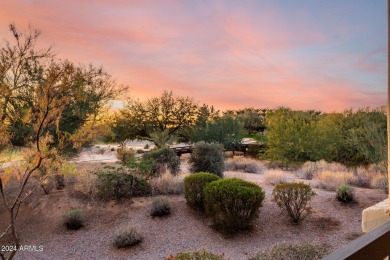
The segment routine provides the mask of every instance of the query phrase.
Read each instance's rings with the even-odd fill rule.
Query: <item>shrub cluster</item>
[[[120,229],[119,229],[114,237],[113,241],[113,245],[117,248],[121,248],[130,247],[142,242],[143,238],[142,237],[139,233],[136,227],[132,225],[130,225]]]
[[[206,251],[196,251],[194,252],[181,252],[175,255],[171,255],[165,258],[165,260],[222,260],[224,259],[224,255],[223,254],[221,255],[214,254]]]
[[[328,246],[321,244],[308,243],[296,244],[292,244],[284,243],[275,246],[271,249],[265,251],[258,254],[250,260],[272,260],[276,259],[297,260],[304,260],[308,259],[313,260],[321,259],[330,253]]]
[[[195,145],[189,161],[191,165],[191,172],[208,172],[213,173],[221,177],[223,176],[224,167],[224,163],[223,146],[215,143],[210,143],[200,142]]]
[[[341,184],[343,185],[338,186],[336,190],[336,198],[340,201],[344,203],[349,203],[354,201],[354,189],[350,186],[345,184]]]
[[[148,160],[148,159],[154,161],[153,168],[153,172],[159,174],[160,174],[168,170],[173,174],[177,174],[180,169],[180,159],[172,149],[165,147],[160,149],[151,151],[151,152],[144,154],[143,159]]]
[[[311,209],[308,205],[311,199],[315,194],[310,185],[305,184],[302,182],[294,183],[289,183],[279,184],[275,187],[273,191],[273,195],[274,199],[279,207],[284,211],[286,211],[293,221],[294,223],[298,223],[299,221],[303,219],[310,213]]]
[[[131,173],[122,167],[118,168],[109,167],[105,167],[106,173],[101,171],[96,173],[97,177],[96,184],[97,184],[98,196],[103,199],[110,200],[110,199],[117,200],[150,194],[150,187],[147,181]]]
[[[253,183],[239,179],[233,178],[231,179],[223,179],[207,184],[204,190],[205,197],[204,202],[206,212],[212,219],[215,226],[222,229],[224,231],[230,233],[243,229],[249,228],[254,219],[258,218],[258,209],[262,204],[265,194],[261,187]]]
[[[85,219],[83,213],[78,209],[73,209],[63,215],[63,223],[67,229],[72,230],[77,230],[83,227],[84,225]]]
[[[188,205],[194,208],[202,209],[203,211],[204,207],[204,190],[205,186],[209,183],[220,179],[219,177],[214,174],[204,172],[200,172],[188,176],[184,179],[185,195],[186,200]]]
[[[157,217],[161,216],[165,216],[170,214],[170,210],[171,210],[169,202],[166,197],[157,197],[153,199],[151,208],[150,213],[150,215],[154,217],[157,216]]]

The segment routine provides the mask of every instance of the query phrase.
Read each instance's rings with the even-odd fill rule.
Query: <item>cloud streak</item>
[[[8,38],[7,26],[11,21],[24,28],[29,24],[42,30],[41,45],[46,46],[53,44],[60,57],[70,59],[76,62],[102,65],[120,81],[132,87],[132,94],[142,99],[158,95],[163,90],[170,89],[180,95],[192,96],[201,103],[209,103],[221,109],[249,107],[270,107],[287,106],[299,109],[318,109],[326,111],[340,111],[347,108],[368,106],[375,107],[386,104],[386,95],[387,47],[386,8],[383,3],[370,3],[363,1],[338,2],[330,1],[316,5],[297,0],[296,5],[282,0],[269,2],[257,1],[128,1],[122,0],[106,1],[102,0],[82,2],[74,0],[64,1],[51,1],[17,0],[0,2],[0,35]]]

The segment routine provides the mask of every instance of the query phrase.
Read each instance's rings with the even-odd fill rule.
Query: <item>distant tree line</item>
[[[323,159],[327,161],[339,162],[351,167],[358,166],[366,166],[370,164],[378,164],[387,170],[387,122],[386,115],[379,110],[361,109],[355,111],[351,110],[347,110],[341,113],[323,113],[316,111],[296,111],[286,108],[280,108],[269,111],[266,116],[267,140],[267,158],[284,164],[299,163],[307,161],[315,161]]]
[[[263,133],[265,128],[265,109],[246,108],[241,110],[232,110],[221,112],[213,107],[205,104],[198,106],[192,98],[186,97],[175,96],[172,91],[164,91],[161,96],[149,99],[143,102],[136,100],[132,100],[128,102],[126,107],[118,113],[112,123],[113,140],[123,144],[126,140],[141,139],[148,140],[153,142],[160,147],[165,143],[171,143],[172,141],[193,142],[203,141],[221,143],[227,150],[231,150],[240,145],[242,138],[245,134]]]

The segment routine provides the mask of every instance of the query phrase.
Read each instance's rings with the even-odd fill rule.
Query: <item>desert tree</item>
[[[237,115],[238,119],[242,121],[244,129],[249,133],[247,134],[252,134],[258,132],[264,132],[265,128],[265,118],[263,114],[262,110],[253,108],[245,108],[237,111]]]
[[[10,27],[15,43],[6,41],[0,52],[0,90],[2,94],[0,98],[0,145],[9,144],[15,136],[14,130],[15,120],[20,120],[22,126],[29,129],[21,135],[25,147],[23,160],[16,164],[3,167],[3,171],[0,175],[0,201],[8,215],[8,223],[4,223],[4,229],[0,234],[0,241],[9,240],[14,248],[19,248],[20,242],[16,222],[22,203],[41,183],[47,179],[49,173],[57,171],[61,165],[61,151],[67,143],[71,143],[73,147],[78,147],[89,140],[93,134],[93,123],[96,119],[99,110],[103,107],[105,100],[112,97],[115,93],[114,82],[98,68],[77,66],[68,61],[62,61],[54,57],[50,48],[42,51],[36,51],[36,42],[41,32],[31,29],[26,33],[20,33],[13,24]],[[62,125],[67,116],[76,113],[78,109],[84,109],[88,111],[84,117],[84,122],[77,127],[68,129]],[[1,259],[13,259],[17,251],[0,252]],[[45,169],[46,174],[40,174],[41,169]],[[36,183],[32,183],[32,177],[35,177]],[[69,122],[73,122],[74,118],[70,117]],[[78,101],[81,107],[75,106]],[[86,103],[85,95],[89,98]]]
[[[41,50],[37,48],[37,42],[40,35],[40,31],[30,28],[27,32],[20,32],[14,24],[10,24],[10,29],[12,36],[10,40],[4,40],[4,44],[0,50],[0,91],[2,94],[0,97],[1,123],[7,126],[8,133],[12,133],[10,141],[14,145],[24,145],[30,141],[34,133],[30,123],[28,114],[30,109],[34,104],[34,89],[41,80],[50,63],[60,61],[54,54],[50,47]],[[90,129],[84,131],[82,128],[97,120],[99,115],[106,106],[109,100],[114,98],[119,92],[126,89],[122,86],[118,87],[116,83],[109,74],[101,68],[97,68],[93,66],[76,65],[68,61],[62,61],[62,66],[66,67],[67,77],[62,78],[70,85],[67,94],[71,97],[65,107],[61,112],[60,122],[58,126],[63,136],[58,136],[55,128],[51,129],[51,133],[53,137],[53,144],[60,145],[60,139],[65,145],[63,147],[69,146],[70,141],[65,141],[64,136],[71,136],[77,132],[91,132]],[[61,96],[65,93],[57,93]]]
[[[127,104],[126,108],[121,111],[121,115],[118,119],[118,126],[126,128],[128,132],[128,137],[125,139],[133,139],[138,138],[153,141],[153,136],[164,135],[168,141],[173,137],[177,137],[185,139],[188,138],[185,133],[187,129],[194,125],[197,109],[198,107],[191,97],[185,97],[175,96],[172,91],[165,91],[158,97],[151,98],[143,102],[136,100],[132,100]]]

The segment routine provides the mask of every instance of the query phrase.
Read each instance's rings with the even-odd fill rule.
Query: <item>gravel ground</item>
[[[172,253],[189,250],[206,250],[216,253],[224,253],[227,259],[247,259],[259,252],[277,243],[286,242],[298,242],[307,241],[324,243],[334,249],[343,245],[361,235],[361,214],[363,209],[388,197],[383,191],[368,189],[356,189],[358,204],[350,206],[344,206],[335,200],[335,193],[316,189],[317,196],[312,201],[313,213],[298,225],[291,224],[287,216],[281,212],[270,196],[273,187],[264,183],[263,174],[249,174],[233,172],[227,172],[226,176],[238,176],[256,182],[262,186],[266,192],[266,198],[260,211],[259,218],[255,221],[253,230],[230,237],[221,234],[211,228],[209,219],[187,207],[183,196],[169,196],[172,208],[172,215],[162,218],[153,218],[149,216],[149,211],[151,202],[151,198],[139,198],[119,204],[112,202],[84,201],[72,197],[65,191],[54,191],[48,195],[34,194],[23,207],[18,222],[19,230],[23,245],[30,245],[43,246],[43,252],[18,252],[16,259],[148,259],[162,259]],[[112,246],[112,240],[115,230],[130,223],[136,223],[145,240],[133,248],[118,250]],[[79,207],[85,212],[88,222],[86,227],[78,231],[67,231],[60,224],[62,214],[73,207]],[[4,211],[0,207],[0,231],[6,218]]]

